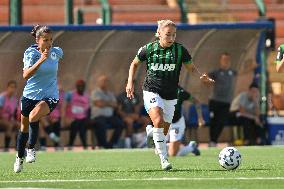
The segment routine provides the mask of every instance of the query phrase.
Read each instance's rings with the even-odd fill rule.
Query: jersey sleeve
[[[138,61],[144,62],[142,61],[146,61],[147,58],[146,53],[146,46],[141,47],[138,51],[136,57],[140,60]]]
[[[276,64],[280,63],[283,58],[283,50],[281,46],[279,46],[277,52],[276,61],[275,62]]]
[[[23,63],[24,61],[24,68],[22,69],[25,69],[31,67],[36,61],[36,56],[35,52],[31,49],[27,49],[24,54]]]
[[[63,50],[59,47],[54,47],[55,51],[57,56],[61,59],[63,58]]]
[[[191,64],[192,62],[192,58],[188,51],[185,47],[182,46],[182,62],[185,64]]]

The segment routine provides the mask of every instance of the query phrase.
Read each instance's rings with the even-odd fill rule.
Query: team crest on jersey
[[[156,63],[151,63],[150,69],[154,71],[171,71],[175,70],[175,68],[176,64],[160,64],[158,63],[154,64]]]
[[[55,52],[51,52],[51,55],[50,56],[52,60],[56,60],[57,58],[57,56]]]

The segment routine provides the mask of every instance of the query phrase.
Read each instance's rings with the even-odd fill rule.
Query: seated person
[[[16,115],[18,104],[18,100],[16,96],[15,97],[16,89],[17,85],[15,81],[9,81],[7,85],[7,87],[5,91],[0,94],[0,129],[4,131],[5,132],[4,145],[4,151],[8,151],[11,139],[12,134],[15,129],[20,127],[20,123],[16,120]]]
[[[125,91],[124,91],[118,95],[117,99],[118,105],[117,112],[126,125],[125,147],[128,148],[134,147],[134,141],[132,141],[132,136],[133,138],[135,133],[136,134],[141,132],[145,132],[145,130],[147,123],[149,123],[148,118],[147,120],[144,116],[140,115],[140,100],[139,96],[135,93],[134,94],[134,98],[131,99],[127,98],[127,95]]]
[[[250,145],[261,144],[263,139],[265,138],[264,136],[265,132],[264,131],[263,126],[259,118],[260,114],[259,99],[259,92],[257,83],[253,83],[249,86],[249,90],[241,93],[233,100],[231,111],[234,112],[237,119],[237,122],[243,127],[244,135],[244,144],[246,145]]]
[[[109,148],[113,148],[115,144],[117,144],[123,130],[125,126],[123,122],[115,113],[117,106],[117,102],[114,94],[109,88],[109,81],[107,75],[102,75],[97,80],[98,84],[97,88],[92,92],[91,99],[91,117],[94,129],[98,144],[98,147]],[[107,139],[107,129],[115,129],[109,142]]]

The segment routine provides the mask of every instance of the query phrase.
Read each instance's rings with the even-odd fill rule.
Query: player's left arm
[[[182,61],[188,71],[192,73],[197,73],[200,79],[203,83],[214,83],[215,81],[209,77],[207,73],[200,73],[200,72],[196,66],[192,61],[192,57],[191,56],[186,48],[182,47]]]
[[[209,77],[207,73],[201,73],[199,72],[197,67],[196,67],[192,61],[192,59],[187,50],[185,48],[183,55],[184,53],[183,60],[183,64],[187,70],[188,71],[191,73],[195,73],[196,77],[197,75],[203,83],[208,83],[210,84],[215,82],[214,80]]]

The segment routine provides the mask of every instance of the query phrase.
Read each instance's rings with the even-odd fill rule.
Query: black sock
[[[25,155],[25,147],[29,137],[29,133],[24,133],[20,131],[19,130],[17,141],[16,147],[17,145],[18,156],[19,158],[23,158]]]
[[[39,130],[39,123],[38,121],[36,122],[31,122],[29,126],[29,134],[28,149],[30,149],[34,148],[37,141]]]
[[[11,142],[11,137],[5,136],[5,147],[6,149],[9,148],[10,140]]]

